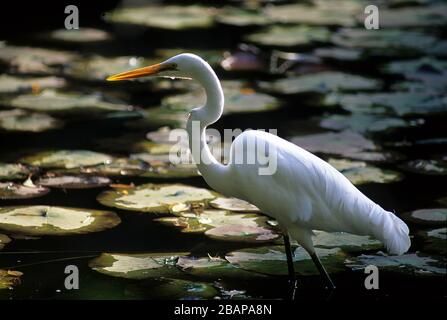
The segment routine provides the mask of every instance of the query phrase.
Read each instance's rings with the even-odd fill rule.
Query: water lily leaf
[[[41,132],[62,127],[64,123],[60,120],[45,114],[31,113],[23,110],[17,109],[13,109],[15,110],[0,111],[0,128],[9,131],[32,132]]]
[[[126,158],[115,158],[110,162],[94,166],[74,168],[72,169],[65,169],[55,170],[54,173],[59,174],[77,174],[94,175],[114,177],[125,176],[140,176],[148,170],[148,166],[144,162],[137,160],[133,160]]]
[[[3,289],[10,289],[15,286],[19,285],[21,282],[20,278],[23,274],[24,273],[18,271],[12,270],[8,270],[0,269],[0,290]]]
[[[419,174],[428,175],[436,175],[443,176],[447,175],[447,161],[433,159],[431,160],[419,159],[417,160],[413,160],[406,163],[400,166],[404,170]]]
[[[331,48],[318,48],[313,51],[314,55],[323,59],[333,60],[348,61],[356,61],[361,59],[363,54],[362,50],[358,49],[346,48],[333,47]]]
[[[49,193],[50,190],[44,187],[38,186],[29,187],[18,183],[7,182],[1,183],[0,181],[0,199],[4,200],[9,199],[24,199],[35,198],[43,196]]]
[[[213,200],[210,203],[211,206],[218,209],[231,211],[242,212],[253,212],[257,213],[260,212],[259,208],[243,200],[235,198],[225,198],[221,197]]]
[[[257,10],[244,9],[235,7],[224,7],[216,16],[216,21],[223,24],[240,27],[255,26],[262,26],[267,25],[272,23],[261,11]]]
[[[32,92],[36,93],[42,90],[47,89],[55,89],[62,88],[66,86],[66,81],[62,78],[52,76],[46,77],[37,77],[29,78],[17,77],[4,74],[5,75],[0,75],[0,94],[4,94],[27,93]]]
[[[270,111],[279,108],[279,101],[275,98],[267,94],[256,92],[251,88],[246,86],[241,82],[237,81],[222,81],[223,90],[225,95],[225,104],[224,113],[226,114],[244,112],[253,112]],[[163,99],[162,100],[162,105],[167,108],[176,110],[189,111],[198,106],[203,104],[206,98],[202,89],[198,88],[197,89],[181,94],[169,96]]]
[[[85,150],[59,150],[55,151],[49,151],[41,152],[22,158],[21,162],[45,168],[56,168],[69,169],[90,166],[102,164],[106,164],[112,161],[112,157],[108,155],[96,152]]]
[[[23,179],[27,177],[31,173],[30,169],[23,165],[19,164],[0,163],[0,180],[12,180]]]
[[[254,226],[249,226],[240,224],[242,225],[224,225],[210,229],[205,231],[205,235],[211,238],[220,240],[231,241],[258,242],[271,242],[271,241],[279,238],[279,234],[275,233],[270,229],[266,227]]]
[[[144,184],[135,188],[106,191],[100,194],[96,199],[105,206],[114,207],[126,210],[143,212],[164,213],[170,213],[188,210],[191,203],[203,203],[215,198],[216,194],[209,190],[181,184]]]
[[[109,41],[113,38],[111,34],[106,31],[98,29],[92,28],[88,28],[84,27],[77,29],[61,29],[55,30],[42,34],[41,38],[52,41],[62,43],[74,43],[78,44],[97,43]]]
[[[407,212],[402,215],[402,218],[406,221],[416,224],[426,226],[438,227],[442,227],[446,226],[447,222],[447,208],[435,208],[433,209],[421,209],[410,212]]]
[[[5,245],[11,241],[11,239],[6,235],[0,233],[0,250],[4,248]]]
[[[187,113],[183,110],[178,110],[170,109],[163,107],[156,107],[145,111],[143,119],[137,120],[126,124],[128,128],[135,129],[142,129],[146,130],[149,128],[155,129],[164,126],[168,126],[172,128],[185,128],[187,120]]]
[[[52,174],[48,174],[40,178],[37,182],[37,184],[46,187],[56,188],[71,189],[82,189],[103,187],[108,185],[112,182],[109,178],[98,176],[69,176],[67,175],[63,176],[59,176]]]
[[[122,23],[162,29],[177,30],[181,30],[193,28],[210,28],[213,24],[213,17],[216,11],[211,8],[196,5],[186,6],[167,5],[159,6],[148,5],[147,6],[120,8],[105,16],[106,21],[114,23]]]
[[[329,159],[329,163],[333,166],[349,179],[354,185],[359,185],[369,183],[387,183],[394,182],[398,181],[402,179],[402,175],[395,171],[389,170],[385,170],[369,165],[364,162],[352,161],[345,159]]]
[[[157,62],[160,62],[168,59],[176,55],[187,52],[197,55],[203,58],[209,64],[214,68],[219,65],[222,59],[222,50],[204,49],[188,48],[180,47],[177,48],[161,48],[155,49],[154,54],[156,58]],[[189,82],[181,81],[178,83],[181,84],[189,85]],[[167,82],[173,82],[171,79]]]
[[[98,272],[111,276],[132,279],[141,279],[167,277],[178,277],[182,275],[182,271],[176,267],[177,260],[181,256],[187,255],[190,253],[150,253],[132,254],[110,253],[102,253],[99,257],[95,258],[89,262],[89,267]]]
[[[420,231],[416,234],[424,240],[423,248],[424,252],[429,252],[437,254],[444,256],[447,254],[447,228],[443,227],[445,228],[441,228],[424,231]]]
[[[99,94],[86,94],[78,92],[66,93],[62,93],[48,89],[38,94],[26,94],[11,98],[4,98],[3,103],[13,107],[40,112],[44,112],[62,114],[85,114],[92,115],[104,113],[132,111],[132,107],[128,105],[118,102],[110,102],[106,100]]]
[[[101,231],[114,227],[121,222],[120,218],[113,212],[98,210],[49,206],[10,206],[10,207],[0,207],[0,229],[9,233],[33,236],[42,236],[46,235],[57,236],[83,234]]]
[[[271,82],[263,82],[260,84],[261,88],[278,93],[285,94],[320,93],[325,93],[333,91],[356,91],[380,89],[381,85],[380,81],[350,74],[328,71],[330,72],[322,72],[281,79]]]
[[[79,58],[78,54],[63,51],[39,48],[4,45],[0,44],[0,63],[6,65],[9,71],[14,73],[35,74],[44,75],[53,74],[57,74],[61,72],[62,68],[68,65]]]
[[[441,275],[445,275],[447,271],[445,260],[432,256],[424,255],[420,253],[414,253],[397,256],[389,256],[380,252],[378,254],[372,255],[362,255],[348,260],[346,264],[354,270],[359,269],[363,271],[366,266],[370,265],[374,265],[378,267],[382,270],[386,270],[393,272],[414,276],[421,275],[419,276]]]
[[[285,47],[304,46],[312,45],[318,42],[328,42],[330,34],[329,30],[323,27],[295,26],[272,26],[251,34],[250,34],[244,38],[248,41],[259,45]]]
[[[360,160],[382,162],[391,160],[391,155],[388,153],[379,152],[379,147],[370,140],[357,133],[346,131],[336,133],[331,132],[327,133],[321,133],[302,136],[292,137],[291,142],[305,149],[310,152],[313,152],[341,156],[347,158]]]
[[[368,236],[363,236],[355,235],[343,232],[334,232],[314,231],[315,235],[316,235],[313,239],[314,244],[316,247],[327,248],[341,248],[345,252],[349,253],[382,248],[383,246],[381,242],[372,238]]]
[[[288,275],[287,260],[283,246],[270,246],[268,247],[252,248],[235,251],[227,254],[225,258],[231,263],[243,269],[269,275]],[[343,271],[344,267],[343,263],[345,256],[341,249],[337,248],[328,249],[322,248],[316,248],[316,252],[327,270],[330,274]],[[315,275],[319,274],[310,257],[303,247],[298,247],[294,253],[294,265],[296,272],[302,275]]]
[[[407,116],[430,115],[441,114],[447,112],[447,101],[444,97],[422,92],[389,92],[384,93],[368,93],[348,94],[332,93],[326,96],[322,105],[330,106],[339,105],[344,109],[351,112],[356,113],[383,114],[391,114],[399,116]]]

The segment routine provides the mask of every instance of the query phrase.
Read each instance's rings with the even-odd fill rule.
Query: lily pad
[[[89,267],[98,272],[111,276],[132,279],[138,279],[174,277],[178,277],[182,274],[181,270],[176,267],[176,263],[180,256],[188,255],[188,253],[150,253],[132,254],[110,253],[102,253],[99,257],[95,258],[89,262]]]
[[[378,254],[372,255],[361,255],[355,258],[351,258],[346,264],[354,270],[358,269],[362,270],[369,265],[374,265],[378,267],[382,270],[386,270],[393,272],[414,276],[447,275],[446,262],[433,256],[426,255],[419,253],[414,253],[397,256],[389,256],[380,252]]]
[[[191,203],[202,203],[216,198],[216,194],[209,190],[181,184],[145,184],[134,188],[106,191],[100,194],[97,199],[100,203],[106,206],[119,208],[125,210],[144,212],[165,213],[181,212],[189,209]]]
[[[155,129],[164,126],[168,126],[174,128],[185,128],[187,120],[187,113],[183,110],[176,110],[170,109],[163,107],[155,107],[157,108],[152,108],[144,112],[144,118],[139,120],[128,123],[127,126],[132,129],[142,129],[147,130],[148,128]]]
[[[33,74],[45,75],[52,74],[59,74],[63,68],[79,58],[77,54],[65,51],[28,47],[24,47],[5,45],[0,44],[0,63],[1,63],[7,66],[9,71],[14,73]]]
[[[111,34],[106,31],[98,29],[92,28],[83,27],[78,29],[60,29],[51,31],[40,36],[45,39],[57,42],[64,43],[74,43],[78,44],[97,43],[109,41],[113,38]]]
[[[90,116],[102,113],[120,112],[133,111],[132,107],[124,103],[108,101],[100,94],[85,94],[80,92],[62,93],[48,89],[36,94],[26,94],[11,98],[4,98],[3,103],[16,108],[24,109],[39,112],[45,112],[59,114],[89,114]]]
[[[37,184],[46,187],[54,188],[73,189],[82,189],[103,187],[108,185],[112,182],[109,178],[98,176],[71,176],[67,175],[63,176],[59,176],[50,174],[48,174],[38,179]]]
[[[110,162],[94,166],[82,167],[70,169],[65,169],[55,170],[54,172],[58,174],[66,174],[68,175],[73,174],[94,175],[114,177],[127,176],[140,176],[148,170],[148,166],[144,162],[137,160],[133,160],[126,158],[115,158]]]
[[[245,270],[252,271],[268,275],[288,275],[286,255],[282,246],[272,246],[270,247],[265,247],[244,249],[232,252],[226,255],[226,259],[231,263]],[[327,270],[330,274],[344,271],[344,267],[343,262],[345,258],[345,254],[338,248],[327,249],[323,248],[316,248],[316,252]],[[303,247],[299,247],[295,250],[293,259],[296,272],[302,275],[315,275],[319,274],[310,257]]]
[[[40,197],[46,195],[51,191],[49,189],[44,187],[38,186],[27,186],[22,184],[16,183],[8,182],[0,183],[0,200],[13,199],[27,199]]]
[[[21,162],[40,167],[47,168],[57,168],[68,169],[91,166],[95,165],[104,164],[111,162],[113,158],[108,155],[96,152],[85,150],[59,150],[57,151],[49,151],[41,152],[22,158]]]
[[[233,211],[240,212],[252,212],[256,213],[260,212],[259,208],[243,200],[235,198],[216,198],[210,202],[210,205],[215,208],[223,210]]]
[[[335,133],[331,132],[327,133],[320,133],[302,136],[292,137],[291,142],[305,149],[310,152],[322,153],[323,154],[336,155],[352,159],[381,162],[388,161],[391,159],[391,155],[380,151],[379,147],[370,140],[357,133],[346,131]]]
[[[262,26],[266,25],[271,24],[271,20],[270,20],[264,15],[262,11],[254,9],[253,10],[247,9],[243,9],[235,7],[224,7],[216,16],[216,21],[223,24],[240,27],[255,26]]]
[[[64,122],[55,118],[45,114],[31,113],[23,110],[17,109],[13,109],[15,110],[0,111],[0,128],[7,131],[34,132],[41,132],[45,131],[59,128],[63,126]]]
[[[210,28],[213,24],[213,17],[215,13],[215,9],[194,5],[187,6],[165,5],[161,6],[147,5],[149,6],[131,7],[127,7],[117,9],[109,14],[105,16],[106,21],[114,23],[119,23],[172,30],[183,30],[193,28]]]
[[[21,164],[4,163],[0,163],[0,180],[12,180],[23,179],[27,177],[28,177],[31,172],[30,169],[25,166]]]
[[[348,61],[356,61],[361,59],[363,54],[362,50],[358,49],[346,48],[332,47],[330,48],[318,48],[314,50],[314,55],[323,59],[331,60]]]
[[[416,234],[420,237],[422,237],[424,242],[423,247],[423,252],[430,252],[438,254],[445,256],[447,253],[447,228],[446,227],[424,231],[420,231]]]
[[[98,210],[49,206],[10,206],[10,207],[0,207],[0,229],[9,233],[33,236],[42,236],[47,235],[56,236],[60,236],[82,234],[101,231],[114,227],[121,222],[120,218],[113,212]]]
[[[259,85],[263,88],[277,93],[286,94],[319,93],[325,93],[333,91],[356,91],[380,89],[382,83],[378,80],[372,79],[345,73],[328,71],[330,72],[322,72],[281,79],[271,82],[264,82]]]
[[[345,252],[349,253],[383,248],[383,246],[381,242],[372,238],[368,236],[363,236],[355,235],[343,232],[334,232],[314,231],[315,235],[316,235],[313,239],[314,245],[317,247],[332,249],[330,248],[341,248]]]
[[[421,209],[410,212],[404,213],[401,217],[405,220],[412,223],[425,226],[440,227],[445,227],[447,224],[447,208],[435,208],[433,209]]]
[[[22,272],[13,270],[8,270],[0,269],[0,290],[3,289],[10,289],[15,286],[19,285],[21,282],[20,278],[23,274]]]
[[[52,76],[46,77],[37,77],[29,78],[17,77],[4,74],[5,75],[0,75],[0,94],[4,94],[27,93],[32,92],[36,93],[42,90],[49,89],[57,89],[62,88],[66,86],[66,81],[62,78]]]
[[[369,183],[387,183],[394,182],[398,181],[402,179],[402,175],[395,171],[389,170],[385,170],[369,165],[364,162],[352,161],[345,159],[329,159],[329,163],[333,166],[349,179],[354,185],[359,185]]]
[[[6,235],[0,233],[0,250],[4,248],[5,245],[11,241],[11,239]]]
[[[248,41],[260,45],[269,46],[288,47],[312,45],[316,43],[326,42],[329,40],[330,34],[329,30],[323,27],[295,26],[272,26],[251,34],[250,34],[244,38]]]
[[[433,115],[447,113],[447,100],[445,97],[422,92],[384,92],[382,93],[368,93],[348,94],[332,93],[325,97],[322,105],[331,106],[339,105],[344,109],[351,112],[356,113],[383,114],[388,114],[400,116],[406,116]]]
[[[432,160],[418,159],[419,160],[414,160],[407,162],[400,167],[403,169],[415,173],[419,174],[428,175],[435,175],[443,176],[447,175],[447,162],[443,160],[439,160],[433,159]]]

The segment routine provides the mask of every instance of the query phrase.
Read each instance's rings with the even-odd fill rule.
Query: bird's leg
[[[293,260],[293,254],[291,248],[290,240],[288,235],[284,234],[286,235],[283,236],[285,249],[287,260],[288,269],[289,277],[289,281],[291,288],[291,300],[295,300],[295,294],[297,286],[297,282],[294,269]]]
[[[320,260],[318,256],[315,252],[311,253],[310,254],[310,255],[320,274],[322,276],[327,288],[328,289],[332,291],[336,289],[335,285],[334,284],[323,265]]]

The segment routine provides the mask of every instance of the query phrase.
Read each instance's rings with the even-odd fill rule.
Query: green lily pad
[[[3,103],[16,108],[24,109],[39,112],[44,112],[62,114],[84,114],[93,115],[102,113],[121,112],[132,111],[132,107],[126,104],[118,102],[113,102],[105,100],[103,96],[99,94],[85,94],[80,92],[62,93],[50,89],[42,91],[38,94],[26,94],[11,98],[4,98]]]
[[[447,208],[435,208],[433,209],[421,209],[410,212],[405,213],[401,216],[404,220],[415,224],[426,226],[438,227],[442,227],[446,226],[447,222]]]
[[[20,164],[0,163],[0,180],[12,180],[23,179],[29,176],[31,172],[30,169],[25,166]]]
[[[187,6],[165,5],[161,6],[147,5],[147,6],[120,8],[105,16],[106,21],[114,23],[119,23],[172,30],[183,30],[193,28],[210,28],[213,24],[213,17],[215,13],[215,9],[194,5]]]
[[[98,176],[70,176],[68,175],[60,176],[52,174],[48,174],[38,179],[37,184],[42,186],[52,188],[75,189],[82,189],[103,187],[108,185],[112,182],[109,178]]]
[[[333,91],[356,91],[380,89],[381,87],[381,82],[377,80],[355,75],[328,71],[330,72],[322,72],[281,79],[271,82],[263,82],[260,84],[261,88],[278,93],[285,94],[320,93],[325,93]]]
[[[5,94],[26,93],[33,92],[35,93],[45,89],[55,89],[62,88],[66,86],[66,81],[62,78],[52,76],[46,77],[37,77],[29,78],[17,77],[4,74],[5,75],[0,75],[0,94]]]
[[[4,45],[0,44],[0,63],[6,65],[9,71],[16,73],[45,75],[52,74],[57,74],[61,72],[62,68],[68,65],[79,58],[78,54],[63,51],[39,48]]]
[[[7,131],[34,132],[41,132],[45,131],[59,128],[63,126],[63,121],[54,118],[46,114],[30,113],[26,111],[18,109],[13,109],[15,110],[0,111],[0,128]]]
[[[255,26],[262,26],[266,25],[271,24],[271,21],[264,15],[262,11],[254,9],[253,10],[247,9],[243,9],[235,7],[224,7],[216,16],[216,21],[223,24],[240,27]]]
[[[0,229],[9,233],[33,236],[42,236],[47,235],[56,236],[60,236],[82,234],[101,231],[114,227],[121,222],[120,218],[113,212],[98,210],[49,206],[10,206],[10,207],[0,207]]]
[[[51,191],[49,189],[44,187],[38,186],[27,186],[22,184],[10,182],[0,182],[0,200],[13,199],[27,199],[40,197],[46,195]]]
[[[248,41],[259,45],[285,47],[304,46],[312,45],[316,43],[327,42],[329,39],[330,34],[329,30],[323,27],[295,26],[272,26],[253,33],[244,38]]]
[[[356,61],[361,59],[363,54],[362,50],[358,49],[346,48],[332,47],[330,48],[318,48],[313,51],[314,55],[323,59],[333,60],[346,61]]]
[[[11,241],[11,240],[7,235],[1,234],[0,235],[0,250],[4,248],[5,245]]]
[[[252,212],[256,213],[260,212],[259,208],[243,200],[235,198],[226,198],[220,197],[222,198],[217,198],[211,201],[210,200],[210,205],[215,208],[218,209],[231,211],[242,212]]]
[[[180,256],[188,255],[190,253],[150,253],[132,254],[110,253],[102,253],[99,257],[95,258],[89,262],[89,267],[98,272],[111,276],[132,279],[138,279],[174,277],[178,277],[182,275],[182,271],[175,266]]]
[[[349,130],[360,134],[389,132],[397,129],[416,126],[424,122],[421,120],[416,120],[410,121],[399,118],[390,117],[386,117],[378,115],[368,114],[358,114],[342,115],[334,114],[323,118],[320,122],[320,126],[323,128],[339,131]]]
[[[419,231],[417,234],[418,236],[423,238],[424,242],[423,247],[423,252],[429,252],[439,254],[443,256],[447,255],[447,228],[445,227],[431,230],[423,231]]]
[[[98,29],[82,27],[78,29],[60,29],[51,31],[44,34],[41,37],[45,39],[57,42],[64,43],[74,43],[79,44],[94,43],[98,43],[102,42],[109,41],[113,38],[111,34],[106,31]]]
[[[146,153],[142,153],[138,154],[132,154],[131,157],[133,159],[139,159],[149,164],[148,169],[139,176],[151,178],[168,179],[191,178],[200,176],[196,165],[192,163],[185,163],[173,164],[169,159],[169,155],[163,155],[159,156]]]
[[[59,150],[55,151],[49,151],[41,152],[22,158],[21,162],[40,167],[47,168],[53,168],[70,169],[110,163],[113,159],[111,156],[96,152],[85,150]]]
[[[141,161],[137,160],[133,160],[126,158],[115,158],[110,162],[94,166],[82,167],[70,169],[65,169],[55,170],[54,173],[59,174],[66,174],[68,175],[73,174],[94,175],[114,177],[127,176],[140,176],[145,173],[148,169],[147,165]]]
[[[422,92],[386,92],[382,93],[368,93],[348,94],[332,93],[326,96],[322,105],[330,106],[339,105],[344,109],[351,112],[356,113],[383,114],[390,114],[400,116],[404,116],[433,115],[447,113],[447,99],[444,97]]]
[[[181,212],[189,209],[191,203],[203,203],[216,198],[216,194],[209,190],[181,184],[145,184],[134,188],[106,191],[100,194],[97,199],[100,203],[106,206],[119,208],[125,210],[144,212],[165,213]]]
[[[415,173],[419,174],[428,175],[436,175],[443,176],[447,175],[447,162],[442,160],[437,160],[433,159],[431,160],[417,159],[419,160],[414,160],[407,162],[400,167],[403,169]]]
[[[420,253],[405,254],[398,256],[389,256],[380,252],[378,254],[372,255],[362,255],[350,259],[346,264],[354,270],[358,269],[362,270],[369,265],[374,265],[378,267],[382,270],[386,270],[393,272],[414,276],[420,275],[420,276],[443,275],[445,276],[447,272],[445,260],[432,256],[424,255]]]
[[[236,113],[269,111],[277,109],[280,104],[276,98],[267,94],[256,92],[251,88],[246,86],[241,81],[222,81],[222,84],[225,97],[225,105],[224,112],[225,114]],[[166,108],[176,110],[189,111],[194,108],[203,104],[206,98],[205,94],[201,88],[196,88],[196,89],[183,94],[173,95],[162,99],[162,106]]]
[[[10,289],[20,284],[21,282],[20,278],[23,274],[22,272],[11,270],[6,270],[0,269],[0,290],[3,289]]]
[[[272,246],[270,247],[265,247],[244,249],[232,252],[226,255],[226,259],[231,263],[245,270],[257,272],[262,274],[273,275],[288,275],[287,260],[283,246]],[[338,248],[327,249],[323,248],[316,248],[316,252],[320,258],[326,269],[330,274],[344,271],[343,261],[345,260],[345,254]],[[295,250],[293,259],[296,272],[302,275],[315,275],[319,274],[310,257],[303,247],[299,247]]]
[[[363,11],[360,4],[353,1],[337,1],[333,3],[330,1],[317,1],[315,6],[313,6],[302,4],[293,4],[270,6],[266,7],[265,12],[267,17],[272,20],[279,23],[286,23],[310,25],[341,26],[352,26],[356,24],[355,15]]]
[[[387,183],[394,182],[398,181],[402,179],[402,175],[395,171],[389,170],[385,170],[369,165],[364,162],[355,161],[351,161],[346,159],[329,159],[329,163],[333,166],[349,179],[354,185],[359,185],[369,183]]]
[[[291,142],[313,153],[318,153],[341,156],[347,158],[360,160],[382,162],[391,160],[391,155],[380,151],[379,147],[370,140],[357,133],[345,131],[335,133],[331,132],[325,133],[320,133],[302,136],[292,137]]]
[[[343,232],[334,232],[314,231],[316,236],[313,238],[313,242],[316,247],[327,248],[329,249],[334,248],[341,248],[343,251],[348,253],[357,252],[382,248],[383,246],[381,242],[370,237],[366,236],[355,235]]]

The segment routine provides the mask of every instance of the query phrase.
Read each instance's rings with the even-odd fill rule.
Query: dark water
[[[227,252],[248,246],[242,243],[231,243],[213,240],[200,235],[185,234],[176,229],[155,223],[152,215],[133,213],[116,210],[123,222],[114,229],[88,235],[64,237],[43,237],[37,240],[14,240],[0,252],[0,268],[23,271],[22,283],[13,290],[0,290],[0,299],[98,299],[132,299],[157,298],[149,291],[136,293],[129,289],[138,281],[110,277],[91,270],[86,263],[103,252],[178,252],[189,251],[197,255],[223,255]],[[132,131],[144,136],[148,130],[130,130],[118,121],[99,122],[89,119],[71,123],[60,130],[36,134],[15,134],[0,132],[0,161],[13,161],[31,150],[60,149],[85,149],[113,153],[94,144],[92,137],[117,137]],[[363,300],[416,299],[445,299],[447,292],[447,277],[419,277],[388,273],[381,274],[379,290],[366,291],[363,284],[365,276],[361,271],[348,271],[334,275],[333,279],[338,288],[330,298],[334,300],[355,299]],[[234,49],[240,41],[240,32],[230,27],[221,26],[206,31],[170,32],[157,31],[136,40],[121,38],[105,47],[85,48],[71,48],[86,53],[95,53],[107,55],[149,55],[156,44],[160,46],[219,49]],[[447,182],[446,178],[405,173],[405,177],[401,182],[385,184],[369,184],[360,186],[361,191],[386,208],[392,208],[398,213],[421,208],[436,207],[435,199],[445,196]],[[314,108],[305,108],[306,102],[301,99],[281,97],[284,107],[277,111],[259,114],[232,115],[223,118],[214,126],[219,129],[228,128],[277,128],[279,135],[285,137],[304,132],[315,132],[320,130],[317,125],[307,120],[324,113]],[[106,188],[87,190],[54,190],[46,196],[32,200],[0,201],[0,206],[41,204],[98,209],[105,209],[96,200],[96,196]],[[224,286],[228,289],[245,290],[248,297],[281,299],[287,297],[287,279],[283,277],[272,277],[264,281],[225,281]],[[441,116],[426,120],[424,125],[415,129],[403,129],[394,133],[392,137],[385,135],[376,140],[384,144],[388,141],[415,140],[446,136],[447,117]],[[319,278],[315,276],[300,277],[298,299],[328,299]],[[427,155],[445,153],[444,146],[395,148],[409,159],[427,158]],[[80,268],[80,290],[68,291],[64,289],[64,267],[72,263]],[[375,67],[383,61],[369,61],[367,65],[346,63],[336,66],[340,70],[366,75],[376,75]],[[23,33],[4,37],[9,43],[43,45],[33,37]],[[245,73],[233,74],[217,70],[222,79],[241,78],[255,80],[260,78],[271,79],[275,76]],[[136,183],[156,182],[160,180],[144,178],[116,178],[116,183]],[[152,94],[149,99],[138,94],[131,97],[132,101],[141,104],[142,98],[157,102],[161,97]],[[179,181],[198,186],[206,187],[205,182],[200,178]],[[91,20],[92,25],[116,30],[98,20]],[[410,252],[417,252],[420,244],[415,240]],[[73,81],[72,88],[82,88],[83,84]],[[397,164],[382,166],[396,169]]]

